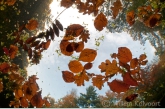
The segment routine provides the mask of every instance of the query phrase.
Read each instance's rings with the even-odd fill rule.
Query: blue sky
[[[153,59],[155,49],[152,47],[148,41],[146,41],[146,45],[142,46],[139,41],[133,41],[131,37],[126,33],[125,32],[121,33],[109,33],[105,28],[104,30],[100,32],[96,30],[93,24],[93,19],[92,15],[83,15],[80,13],[78,13],[77,9],[70,8],[68,9],[62,13],[58,19],[62,24],[64,28],[65,28],[71,24],[80,24],[84,26],[89,30],[90,36],[90,40],[88,40],[88,43],[85,43],[85,48],[89,48],[94,49],[98,48],[97,55],[97,56],[93,63],[94,63],[92,69],[87,71],[89,72],[98,73],[99,75],[100,71],[98,67],[98,66],[107,59],[113,60],[110,58],[110,54],[119,52],[118,51],[118,47],[127,47],[132,51],[133,57],[139,57],[141,53],[146,53],[147,57],[149,61]],[[55,41],[51,42],[50,46],[47,50],[43,52],[43,57],[38,65],[29,66],[27,69],[28,71],[28,75],[36,74],[36,72],[39,79],[37,82],[42,90],[42,95],[45,96],[49,94],[50,94],[50,96],[55,98],[55,100],[56,100],[66,95],[72,88],[77,89],[78,95],[81,91],[81,93],[85,93],[86,89],[89,85],[93,85],[91,81],[87,82],[85,82],[85,86],[78,87],[76,84],[72,83],[65,83],[62,77],[62,75],[61,71],[68,70],[69,70],[68,65],[69,61],[73,58],[62,55],[63,56],[58,56],[58,54],[54,51],[59,50],[59,45],[61,38],[59,37],[60,38],[55,37]],[[54,1],[50,7],[51,7],[54,18],[65,8],[61,8],[59,3],[55,0]],[[102,90],[97,90],[97,93],[104,95],[107,90],[109,90],[109,88],[105,82],[103,89],[102,87]],[[99,38],[100,36],[104,36],[104,40],[99,42],[101,42],[100,47],[96,47],[95,42],[95,38]],[[111,81],[116,78],[120,79],[120,75],[114,77],[109,81]],[[60,32],[60,36],[64,36],[64,32]],[[74,54],[75,57],[79,54]]]

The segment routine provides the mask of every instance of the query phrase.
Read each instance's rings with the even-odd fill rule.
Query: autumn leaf
[[[18,99],[22,97],[23,97],[23,93],[22,88],[18,88],[20,89],[16,89],[14,90],[15,98],[19,98]]]
[[[80,53],[79,60],[80,61],[86,62],[90,62],[94,61],[95,58],[97,54],[96,50],[91,49],[87,48],[86,48]]]
[[[82,71],[83,70],[83,66],[82,65],[79,61],[75,60],[73,60],[69,62],[68,66],[70,70],[74,73],[78,73]]]
[[[79,24],[71,24],[73,25],[69,25],[66,30],[65,35],[66,36],[71,36],[76,37],[80,35],[81,35],[84,30],[84,27]]]
[[[9,54],[10,58],[13,59],[14,59],[18,51],[18,47],[14,45],[10,45]]]
[[[38,92],[31,98],[30,103],[37,108],[42,108],[42,107],[44,103],[44,101],[41,96],[41,91]]]
[[[122,5],[120,0],[115,0],[117,1],[113,3],[113,7],[109,8],[112,10],[113,19],[115,19],[117,16],[120,10],[122,10]]]
[[[29,104],[26,98],[25,97],[21,97],[20,100],[21,106],[24,108],[28,108],[29,105],[27,104]]]
[[[131,26],[135,23],[135,15],[134,11],[131,11],[126,14],[126,19],[127,23]]]
[[[5,47],[3,47],[3,50],[6,55],[9,55],[9,50]]]
[[[145,25],[151,28],[156,27],[154,26],[159,26],[161,18],[161,14],[152,14],[144,23]]]
[[[115,58],[116,60],[117,55],[118,54],[114,53],[112,55],[111,53],[111,58]]]
[[[134,69],[136,66],[137,68],[137,66],[139,63],[137,58],[133,58],[130,62],[130,68]]]
[[[36,37],[30,37],[24,42],[27,44],[33,43],[35,41]]]
[[[87,40],[90,39],[89,35],[90,35],[88,30],[84,30],[84,32],[80,35],[79,40],[80,38],[83,42],[87,43]]]
[[[12,107],[10,106],[14,106],[14,108],[19,108],[20,105],[19,100],[16,99],[15,101],[10,101],[10,102],[9,106]]]
[[[49,108],[51,104],[50,104],[46,98],[44,98],[45,105],[48,109]]]
[[[149,60],[144,60],[146,61],[141,61],[140,65],[141,64],[142,65],[146,65],[148,61]]]
[[[52,23],[53,27],[54,33],[57,34],[55,35],[59,37],[59,30],[57,26],[53,23],[53,25]],[[54,40],[53,38],[52,40]]]
[[[84,69],[88,70],[92,68],[93,64],[94,63],[87,63],[84,65]]]
[[[138,86],[138,84],[136,80],[132,78],[132,77],[129,72],[128,72],[124,74],[123,78],[123,82],[126,84],[133,86]]]
[[[96,77],[93,77],[92,80],[93,86],[95,86],[100,90],[101,90],[103,85],[105,81],[104,80],[105,76],[100,75],[96,75]]]
[[[129,85],[124,83],[125,82],[123,82],[119,80],[115,80],[117,79],[113,80],[112,82],[107,82],[108,85],[113,92],[117,92],[118,93],[127,91],[129,89]]]
[[[75,0],[61,0],[61,6],[66,7],[64,8],[68,8],[73,5],[74,1]]]
[[[124,68],[128,71],[130,71],[130,65],[126,63],[121,63],[123,62],[119,61],[119,65]]]
[[[28,50],[28,54],[30,60],[32,57],[32,49],[30,48]]]
[[[138,94],[132,94],[128,96],[124,99],[128,102],[129,102],[133,101],[137,96],[138,98]]]
[[[75,50],[77,52],[81,52],[84,48],[84,43],[85,42],[81,41],[79,42],[78,43],[77,49],[76,47]]]
[[[30,20],[29,20],[28,24],[25,25],[25,27],[29,30],[34,30],[38,27],[38,23],[37,20],[33,19],[32,19]]]
[[[123,62],[121,63],[126,63],[130,61],[132,58],[132,54],[130,50],[131,49],[129,49],[126,47],[119,47],[118,50],[117,59],[118,57],[119,61]]]
[[[74,76],[75,80],[75,83],[78,85],[76,86],[80,86],[83,85],[84,87],[84,83],[85,79],[87,81],[89,81],[89,77],[87,75],[85,70],[84,70],[79,74],[81,75],[76,75]]]
[[[44,50],[47,50],[48,49],[51,42],[51,40],[49,38],[45,44],[44,42],[44,48],[43,46]]]
[[[1,79],[0,82],[0,94],[3,90],[3,83]]]
[[[95,18],[94,23],[94,25],[97,30],[102,31],[105,26],[106,28],[106,26],[108,22],[106,17],[102,12]]]
[[[61,53],[67,56],[71,56],[73,53],[74,52],[70,52],[66,51],[66,47],[71,43],[65,40],[62,40],[60,44],[60,47]]]
[[[6,3],[10,6],[14,5],[16,1],[17,0],[7,0]]]
[[[57,27],[62,31],[63,31],[63,27],[61,23],[60,24],[59,20],[56,19],[55,22]]]
[[[139,56],[139,60],[142,61],[146,59],[147,58],[146,54],[142,54]]]
[[[64,81],[68,83],[73,82],[75,81],[74,76],[74,74],[68,71],[62,71],[62,76]]]
[[[0,66],[0,71],[4,73],[7,73],[9,71],[10,67],[10,65],[8,63],[4,62],[5,63],[1,63]]]
[[[50,27],[49,33],[52,41],[53,39],[54,41],[55,36],[53,28]]]

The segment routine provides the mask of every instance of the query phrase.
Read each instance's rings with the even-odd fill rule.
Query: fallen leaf
[[[95,58],[97,54],[96,50],[91,49],[87,48],[86,48],[80,53],[79,60],[80,61],[86,62],[90,62],[94,61]]]
[[[29,20],[28,24],[25,25],[25,27],[29,30],[34,30],[38,27],[38,23],[37,20],[33,19],[32,19],[30,20]]]
[[[95,18],[94,23],[94,25],[97,30],[102,31],[105,26],[106,28],[106,26],[108,22],[106,17],[102,12]]]
[[[74,76],[74,74],[68,71],[62,71],[62,76],[64,81],[68,83],[74,82],[75,81]]]
[[[75,83],[78,85],[76,86],[80,86],[83,85],[84,87],[84,83],[85,79],[87,81],[89,81],[89,77],[87,75],[85,70],[84,70],[79,74],[81,75],[76,75],[74,76],[75,80]]]
[[[61,53],[67,56],[71,56],[73,53],[74,52],[70,52],[66,51],[66,47],[71,43],[65,40],[62,40],[60,44],[60,47]]]
[[[30,103],[37,108],[42,108],[43,104],[44,104],[44,100],[43,100],[41,95],[41,91],[38,92],[31,98]]]
[[[113,4],[113,7],[109,8],[112,10],[113,19],[115,19],[120,11],[122,10],[122,5],[120,0],[116,0]]]
[[[82,71],[83,69],[83,68],[82,64],[78,61],[76,60],[72,60],[74,61],[70,61],[68,65],[69,69],[74,73],[78,73]]]
[[[129,89],[129,85],[124,83],[123,81],[117,80],[116,79],[111,82],[107,82],[108,85],[113,92],[118,92],[116,93],[125,92]]]

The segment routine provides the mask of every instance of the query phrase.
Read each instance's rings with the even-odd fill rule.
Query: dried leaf
[[[34,42],[30,45],[30,47],[34,47],[39,45],[40,41],[41,40],[38,40]]]
[[[126,14],[126,19],[127,23],[131,26],[135,23],[135,15],[134,11],[131,11]]]
[[[51,42],[51,40],[49,38],[46,43],[45,43],[43,48],[45,49],[43,50],[47,50],[48,49]]]
[[[87,81],[89,81],[89,77],[87,75],[85,70],[84,70],[79,74],[81,75],[76,75],[74,76],[75,80],[75,83],[78,85],[76,86],[80,86],[83,85],[84,87],[84,83],[85,79]]]
[[[133,69],[138,66],[139,63],[137,58],[133,58],[130,62],[130,67]]]
[[[71,43],[67,45],[66,50],[68,52],[73,52],[75,49],[74,44],[75,46],[75,42],[71,42]]]
[[[50,27],[49,33],[50,31],[51,40],[54,40],[55,34],[54,35],[54,30]]]
[[[151,28],[152,28],[159,25],[160,23],[161,18],[161,14],[152,14],[144,23],[145,25]]]
[[[1,63],[0,66],[0,71],[4,73],[7,73],[9,71],[10,67],[10,65],[8,63],[4,62],[5,63]]]
[[[45,38],[47,41],[49,38],[50,35],[51,37],[51,34],[49,30],[47,28]]]
[[[94,61],[95,58],[97,54],[96,50],[86,48],[80,53],[79,60],[85,62],[90,62]]]
[[[142,61],[146,59],[147,58],[146,54],[142,54],[139,56],[139,60]]]
[[[66,7],[64,8],[68,8],[73,5],[74,1],[75,0],[61,0],[61,6]]]
[[[121,63],[123,62],[119,61],[119,65],[123,67],[129,72],[130,70],[130,65],[126,63]]]
[[[121,92],[125,92],[129,89],[129,85],[124,83],[125,82],[120,81],[115,79],[116,80],[114,80],[111,82],[107,82],[109,87],[110,87],[110,89],[114,92],[120,93]]]
[[[74,52],[70,52],[66,51],[66,47],[71,43],[65,40],[62,40],[60,44],[60,47],[61,53],[67,56],[71,56],[73,53]]]
[[[28,108],[29,105],[27,104],[29,104],[26,98],[25,97],[21,97],[20,100],[21,106],[24,108]]]
[[[87,42],[87,40],[90,39],[89,34],[90,36],[89,31],[85,30],[84,31],[79,38],[80,39],[84,42],[88,43]]]
[[[72,60],[74,61],[70,61],[68,65],[69,69],[74,73],[78,73],[82,71],[83,69],[83,68],[82,64],[78,61],[76,60]]]
[[[18,50],[18,47],[14,45],[10,45],[9,54],[10,58],[13,59],[14,59],[17,54]]]
[[[53,29],[57,37],[58,36],[59,38],[59,30],[57,26],[53,23],[52,26],[53,24]],[[54,40],[53,38],[52,40]]]
[[[105,26],[106,28],[106,26],[108,22],[106,17],[102,12],[95,18],[94,23],[94,25],[97,30],[102,31]]]
[[[19,100],[14,100],[16,101],[10,101],[10,102],[9,106],[12,107],[10,106],[14,106],[14,108],[19,108],[20,105]]]
[[[148,61],[149,60],[144,60],[146,61],[143,61],[139,64],[143,65],[146,65]]]
[[[81,52],[84,48],[84,42],[82,41],[77,43],[79,44],[78,45],[75,49],[76,52]]]
[[[131,77],[133,76],[129,75],[131,74],[127,72],[127,73],[124,74],[123,79],[124,83],[132,86],[138,86],[138,84],[136,80]]]
[[[61,23],[56,19],[55,22],[58,28],[62,31],[63,31],[63,27]]]
[[[117,1],[113,3],[113,7],[109,8],[111,9],[113,13],[112,12],[113,16],[113,18],[114,20],[117,16],[120,10],[122,10],[122,5],[120,0],[115,0]]]
[[[131,49],[129,49],[125,47],[119,47],[118,49],[118,53],[117,57],[119,60],[120,61],[123,63],[125,63],[129,62],[132,58],[132,54],[130,50]]]
[[[76,37],[80,35],[82,35],[80,34],[84,31],[84,27],[79,24],[73,24],[69,26],[68,26],[66,30],[65,36],[71,36]]]
[[[37,20],[32,19],[28,21],[30,22],[24,26],[29,30],[35,30],[38,26],[38,24]]]
[[[36,106],[36,108],[42,108],[42,107],[44,103],[44,101],[41,96],[41,91],[38,92],[32,97],[30,101],[33,106]]]
[[[132,94],[128,96],[124,99],[128,102],[129,102],[133,101],[137,96],[138,98],[138,94]]]
[[[111,58],[115,58],[116,60],[117,54],[115,53],[114,52],[111,56]]]
[[[103,79],[106,77],[101,75],[96,75],[96,77],[93,77],[92,80],[93,86],[95,86],[100,90],[101,90],[103,85],[105,81]]]
[[[15,96],[15,98],[19,98],[18,99],[22,97],[23,97],[23,92],[21,88],[19,89],[14,90]]]
[[[74,76],[74,74],[68,71],[62,71],[62,76],[64,81],[68,83],[74,82],[75,81]]]
[[[94,63],[87,63],[84,65],[84,69],[88,70],[92,68],[93,64]]]
[[[36,37],[30,37],[24,42],[27,44],[33,43],[35,41]]]

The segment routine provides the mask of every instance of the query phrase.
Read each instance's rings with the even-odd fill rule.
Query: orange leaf
[[[70,61],[68,65],[69,69],[74,73],[78,73],[82,71],[83,69],[83,68],[82,64],[78,61],[76,60],[72,60],[74,61]]]
[[[66,47],[71,43],[65,40],[62,40],[60,44],[61,53],[67,56],[69,56],[73,54],[73,52],[70,52],[66,51]]]
[[[147,58],[146,54],[141,54],[139,58],[140,61],[142,61],[146,59]]]
[[[51,40],[49,38],[46,43],[44,45],[44,49],[47,50],[48,49],[51,42]]]
[[[65,36],[71,36],[76,37],[80,35],[82,35],[80,34],[84,31],[84,27],[79,24],[73,24],[69,26],[68,26],[66,30]]]
[[[106,17],[102,12],[95,18],[94,23],[94,25],[97,30],[102,31],[105,26],[106,26],[108,22]]]
[[[121,47],[119,48],[118,49],[118,53],[117,57],[119,60],[120,61],[123,63],[125,63],[129,62],[132,58],[132,54],[130,50],[131,49],[129,49],[125,47]]]
[[[47,99],[44,99],[45,105],[48,109],[50,106],[50,104]]]
[[[90,62],[94,61],[95,58],[97,54],[96,50],[86,48],[80,53],[79,60],[85,62]]]
[[[70,82],[74,82],[75,81],[73,73],[72,73],[68,71],[62,71],[62,76],[65,82],[70,83]]]
[[[13,59],[14,59],[18,51],[18,47],[14,45],[10,45],[9,54],[10,58]]]
[[[36,37],[30,37],[24,42],[27,44],[33,43],[35,41]]]
[[[17,0],[7,0],[6,3],[10,6],[14,5],[16,1]]]
[[[93,64],[94,63],[87,63],[84,65],[84,69],[88,70],[92,68]]]
[[[132,86],[138,86],[138,84],[136,80],[134,80],[130,74],[131,73],[125,73],[123,77],[123,79],[124,83]]]
[[[21,106],[24,108],[28,108],[28,102],[26,98],[25,97],[21,97],[20,100]]]
[[[137,68],[137,66],[139,63],[137,58],[133,58],[130,62],[130,66],[133,70],[136,66]]]
[[[84,42],[82,41],[80,42],[78,42],[78,47],[74,50],[77,52],[81,52],[84,48]]]
[[[0,82],[0,94],[3,90],[3,83],[1,79]]]
[[[56,19],[55,22],[58,28],[62,31],[63,31],[63,27],[61,23]]]
[[[41,91],[38,92],[32,97],[30,101],[33,106],[36,106],[36,108],[42,108],[42,107],[44,103],[44,101],[41,96]]]
[[[1,63],[0,66],[0,71],[4,73],[7,73],[9,71],[10,67],[10,65],[8,63],[4,62],[5,63]]]
[[[152,14],[144,23],[145,25],[151,28],[152,28],[159,25],[161,20],[161,14]]]
[[[144,60],[146,61],[142,61],[141,64],[142,65],[146,65],[148,61],[149,60]]]
[[[14,108],[19,108],[20,104],[18,100],[14,100],[16,101],[10,101],[10,102],[9,106],[12,107],[10,106],[14,106]]]
[[[74,1],[75,0],[61,0],[61,6],[66,7],[64,8],[68,8],[73,5]]]
[[[24,26],[29,30],[35,30],[38,26],[38,24],[37,20],[32,19],[28,21],[30,22]]]
[[[89,34],[90,36],[89,31],[85,30],[84,31],[79,38],[80,39],[82,39],[82,41],[87,43],[87,40],[90,39]]]
[[[117,1],[113,3],[113,7],[111,7],[111,9],[113,13],[112,12],[113,16],[113,19],[115,19],[118,14],[121,9],[122,11],[122,5],[120,0],[115,0]]]
[[[22,97],[23,97],[23,93],[22,89],[16,89],[15,91],[14,89],[15,97],[15,98],[19,98],[18,99]]]
[[[93,77],[92,80],[93,86],[99,87],[97,88],[100,90],[101,90],[103,85],[105,81],[103,79],[106,77],[101,75],[96,75],[96,77]]]
[[[75,80],[75,83],[78,85],[76,86],[80,86],[83,85],[84,87],[84,80],[89,81],[89,77],[87,75],[85,70],[84,70],[79,74],[81,75],[76,75],[74,76]]]
[[[126,14],[126,19],[129,25],[132,26],[135,22],[135,15],[134,11],[131,11]]]
[[[125,82],[120,81],[115,79],[116,80],[114,80],[111,82],[107,82],[110,88],[113,92],[117,92],[118,93],[127,91],[129,89],[129,85],[124,83]]]

